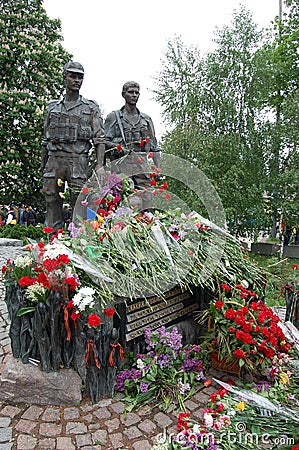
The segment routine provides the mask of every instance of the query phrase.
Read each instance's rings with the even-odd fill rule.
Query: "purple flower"
[[[112,172],[108,175],[107,180],[107,182],[109,187],[112,188],[116,186],[120,187],[122,190],[122,177],[118,174],[114,172]]]
[[[132,368],[133,369],[125,369],[116,375],[116,379],[115,390],[122,392],[125,390],[125,381],[128,380],[136,380],[140,378],[141,378],[142,374],[141,370],[136,369]]]
[[[198,358],[193,358],[191,359],[185,358],[183,364],[183,365],[180,369],[180,370],[184,370],[186,372],[198,372],[202,371],[203,365],[202,366],[202,361],[197,359]]]
[[[182,347],[182,335],[178,331],[175,326],[170,332],[167,332],[165,327],[163,326],[153,331],[147,328],[144,331],[145,341],[147,344],[147,350],[149,351],[155,348],[158,344],[162,344],[175,352],[176,357],[177,356]]]
[[[255,385],[251,387],[257,389],[258,392],[263,392],[261,391],[268,392],[270,386],[271,388],[272,384],[267,381],[260,381]]]
[[[151,384],[151,382],[140,382],[140,391],[143,393],[147,392],[149,387]]]
[[[71,222],[68,227],[68,232],[69,230],[70,235],[72,238],[76,238],[81,234],[81,230],[78,228],[76,228],[73,222]]]

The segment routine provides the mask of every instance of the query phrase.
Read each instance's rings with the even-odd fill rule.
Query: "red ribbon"
[[[112,367],[116,364],[115,363],[113,358],[117,347],[118,349],[119,347],[119,351],[120,357],[123,361],[124,357],[124,350],[120,343],[112,344],[110,342],[110,345],[112,348],[109,358],[109,362],[111,367]]]
[[[93,352],[93,356],[96,366],[97,366],[99,370],[101,367],[98,361],[95,350],[94,345],[94,343],[92,339],[91,339],[87,341],[87,348],[85,358],[86,364],[86,368],[89,368],[90,352],[91,351]]]

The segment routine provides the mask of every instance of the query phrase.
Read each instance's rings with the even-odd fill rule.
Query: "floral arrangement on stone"
[[[21,358],[24,363],[40,364],[42,370],[46,372],[59,370],[63,367],[67,368],[74,367],[85,383],[89,368],[98,370],[103,364],[114,366],[114,356],[116,347],[121,351],[117,333],[112,333],[115,310],[112,306],[104,302],[99,293],[96,285],[92,284],[89,277],[84,276],[84,272],[76,267],[71,259],[72,255],[69,250],[59,239],[60,232],[50,237],[54,230],[50,228],[44,228],[45,236],[44,241],[26,246],[27,253],[23,256],[18,256],[14,262],[9,260],[2,268],[2,274],[6,287],[6,294],[5,298],[11,323],[10,328],[12,351],[14,357]],[[96,402],[99,398],[97,393],[92,392],[92,397]],[[113,391],[113,386],[108,386],[108,392]],[[100,352],[105,348],[105,356]],[[75,260],[78,265],[78,256]]]
[[[257,294],[243,284],[236,285],[233,289],[228,284],[222,284],[219,298],[211,302],[208,310],[200,317],[208,320],[208,331],[204,337],[205,347],[209,349],[213,361],[218,360],[218,369],[222,361],[226,365],[230,362],[237,362],[237,371],[242,368],[249,372],[262,374],[272,364],[273,358],[282,353],[288,354],[292,347],[286,338],[280,326],[280,319],[263,301],[259,300]]]
[[[106,306],[96,301],[96,297],[100,298],[95,286],[82,286],[75,266],[71,261],[68,248],[60,242],[57,235],[53,235],[49,242],[40,242],[26,246],[27,253],[23,256],[18,256],[14,262],[9,260],[2,267],[2,273],[6,286],[10,286],[14,283],[17,283],[24,293],[24,300],[27,302],[28,306],[20,308],[17,313],[18,318],[27,313],[34,312],[37,304],[41,302],[45,303],[51,292],[56,292],[60,294],[63,308],[69,310],[68,315],[74,322],[80,318],[89,326],[100,326],[101,319],[99,313],[99,309],[103,311]],[[46,236],[55,231],[51,228],[46,227],[44,230]]]
[[[194,211],[186,215],[179,208],[166,210],[165,206],[171,197],[165,180],[156,181],[154,171],[150,180],[153,198],[161,198],[164,202],[164,211],[155,208],[150,212],[140,212],[129,199],[143,194],[134,191],[127,179],[115,173],[107,175],[107,184],[98,190],[96,180],[92,180],[81,190],[80,203],[93,212],[93,219],[77,224],[71,223],[69,227],[70,238],[64,235],[64,243],[75,253],[87,259],[101,274],[95,278],[100,288],[102,297],[110,301],[114,294],[132,300],[139,297],[145,298],[157,295],[161,297],[171,288],[178,285],[185,291],[195,286],[204,286],[214,291],[217,286],[216,278],[225,282],[236,281],[245,277],[255,280],[260,277],[260,270],[249,263],[246,259],[238,241],[225,232],[218,229]]]
[[[116,383],[115,390],[124,393],[124,400],[127,412],[148,402],[154,402],[159,404],[162,409],[166,410],[172,404],[176,404],[181,410],[185,410],[184,402],[195,393],[197,387],[202,387],[205,380],[204,369],[204,365],[205,353],[199,345],[193,344],[189,344],[183,347],[182,342],[182,336],[174,326],[171,331],[166,331],[165,326],[154,330],[148,328],[144,330],[144,335],[146,347],[146,354],[137,354],[129,364],[129,368],[125,368],[116,375]]]

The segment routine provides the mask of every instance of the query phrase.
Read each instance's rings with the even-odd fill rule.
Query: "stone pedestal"
[[[62,369],[57,372],[44,372],[38,367],[31,364],[23,364],[21,360],[8,356],[3,367],[0,380],[0,400],[20,403],[24,403],[44,405],[55,405],[59,406],[72,405],[77,405],[82,399],[82,382],[80,377],[74,369]]]

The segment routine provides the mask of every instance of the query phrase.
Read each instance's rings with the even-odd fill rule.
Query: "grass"
[[[249,260],[264,271],[266,275],[267,281],[265,295],[265,299],[267,306],[285,306],[285,301],[283,297],[279,298],[282,286],[291,281],[294,280],[294,276],[297,275],[297,279],[296,284],[299,285],[299,271],[292,269],[292,264],[299,264],[299,260],[290,258],[280,258],[277,256],[266,256],[248,253]]]

